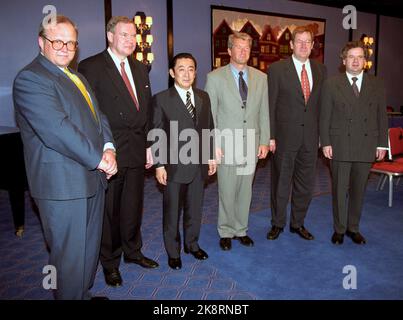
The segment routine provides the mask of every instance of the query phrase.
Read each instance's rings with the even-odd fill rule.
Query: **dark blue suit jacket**
[[[96,193],[100,180],[106,188],[106,175],[95,169],[101,160],[105,142],[114,142],[107,119],[100,111],[94,94],[85,78],[78,74],[90,95],[99,121],[95,120],[85,99],[74,83],[63,72],[40,53],[30,64],[20,71],[14,82],[13,95],[17,122],[20,128],[23,141],[27,174],[31,194],[34,198],[54,200],[66,200],[90,197]]]

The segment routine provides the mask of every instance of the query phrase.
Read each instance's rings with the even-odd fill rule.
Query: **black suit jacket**
[[[382,81],[373,76],[364,73],[359,98],[355,96],[351,85],[345,73],[342,73],[325,81],[322,93],[322,98],[320,120],[320,137],[322,146],[332,146],[333,155],[333,159],[337,161],[350,161],[371,162],[375,161],[376,147],[388,147],[387,136],[387,128],[388,128],[384,87]]]
[[[205,180],[208,176],[208,159],[214,159],[213,152],[214,148],[213,143],[213,138],[209,137],[203,138],[202,129],[214,130],[214,125],[209,96],[205,91],[193,88],[196,112],[196,121],[194,122],[174,86],[172,87],[155,95],[152,100],[153,122],[153,128],[163,129],[166,132],[168,139],[167,143],[156,144],[152,147],[160,147],[160,151],[158,155],[167,154],[166,161],[161,157],[159,161],[155,158],[155,163],[156,167],[166,166],[168,181],[180,183],[190,183],[196,175],[201,164],[202,176]],[[198,159],[197,163],[183,164],[180,159],[179,156],[181,150],[185,145],[192,146],[191,153],[194,149],[198,151]],[[192,139],[192,145],[188,144],[189,139],[175,143],[178,139],[178,135],[186,129],[193,129],[197,132],[198,140]],[[170,125],[176,122],[178,125],[178,133],[170,132]]]
[[[327,73],[325,66],[314,60],[310,60],[313,81],[313,85],[309,100],[306,106],[305,105],[301,84],[295,67],[292,58],[290,57],[286,59],[276,62],[269,66],[268,71],[268,81],[271,139],[275,139],[277,148],[284,151],[297,151],[302,145],[308,150],[313,150],[318,148],[318,142],[319,130],[318,126],[319,118],[319,100],[322,85]]]
[[[145,66],[130,56],[128,58],[136,89],[139,106],[139,112],[136,107],[127,89],[119,71],[116,67],[109,53],[105,50],[103,52],[84,60],[79,63],[78,69],[87,79],[95,93],[101,109],[108,118],[116,144],[117,158],[118,167],[136,167],[145,165],[145,150],[147,146],[147,139],[149,115],[149,105],[151,101],[151,90],[149,78],[147,70]]]

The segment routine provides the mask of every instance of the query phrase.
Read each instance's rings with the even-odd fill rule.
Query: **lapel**
[[[368,102],[368,100],[376,89],[377,88],[373,88],[373,83],[368,75],[364,72],[362,81],[359,99],[361,105],[368,105],[367,100]]]
[[[257,91],[257,82],[255,76],[254,71],[252,67],[247,66],[248,70],[248,91],[246,107],[246,114],[250,113],[252,111],[251,108],[252,108],[256,105],[254,102],[254,98],[256,97],[254,93],[258,92]]]
[[[202,99],[195,90],[194,88],[193,90],[195,102],[196,116],[196,122],[198,125],[200,118],[200,116],[202,112],[203,105],[203,101]]]
[[[293,62],[292,57],[288,57],[290,58],[287,58],[285,79],[289,79],[289,85],[293,87],[292,91],[297,93],[297,94],[303,101],[303,94],[301,85],[296,68]]]
[[[143,96],[142,94],[144,85],[142,85],[141,76],[138,69],[135,64],[134,59],[132,55],[131,54],[128,58],[129,65],[131,70],[137,95],[137,98],[139,105],[140,110],[144,109],[147,106],[143,103]]]
[[[348,102],[348,105],[351,106],[357,104],[358,100],[354,93],[351,85],[346,74],[344,73],[340,75],[339,88],[342,94]]]
[[[224,71],[224,75],[225,81],[228,85],[229,90],[229,94],[232,96],[237,97],[241,105],[242,103],[242,99],[239,92],[238,88],[235,82],[233,74],[230,67],[230,63],[223,68],[227,68]]]
[[[320,80],[319,75],[320,77],[319,66],[312,60],[310,60],[310,63],[313,81],[312,87],[312,91],[310,95],[310,97],[315,94],[318,89],[318,84]],[[308,102],[309,104],[309,99]],[[302,92],[302,89],[301,90]]]
[[[194,122],[186,108],[186,107],[181,98],[174,85],[169,90],[169,94],[170,100],[168,103],[169,108],[174,108],[182,117],[180,118],[182,118],[190,123],[194,126]],[[195,104],[197,103],[195,99]],[[195,98],[196,100],[196,96],[195,94]]]
[[[137,109],[136,108],[133,101],[120,73],[115,64],[109,53],[105,49],[104,53],[103,53],[106,65],[106,72],[108,76],[111,80],[111,82],[116,88],[119,93],[119,96],[123,97],[125,102],[126,102],[127,109],[132,112]]]

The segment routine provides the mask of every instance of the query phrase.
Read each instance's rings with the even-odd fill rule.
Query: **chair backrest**
[[[399,155],[403,155],[403,129],[399,127],[400,128],[390,128],[389,131],[389,158],[391,159],[395,156]]]

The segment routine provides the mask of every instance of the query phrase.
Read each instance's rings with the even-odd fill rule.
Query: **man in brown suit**
[[[376,160],[383,160],[387,147],[387,121],[385,97],[383,83],[375,77],[363,72],[366,60],[366,51],[364,45],[360,42],[356,41],[347,43],[340,54],[347,72],[331,78],[325,82],[322,92],[322,99],[320,119],[320,137],[325,157],[331,159],[334,233],[330,241],[335,244],[342,244],[345,234],[358,244],[364,244],[367,240],[359,233],[359,224],[366,185],[372,162]]]

